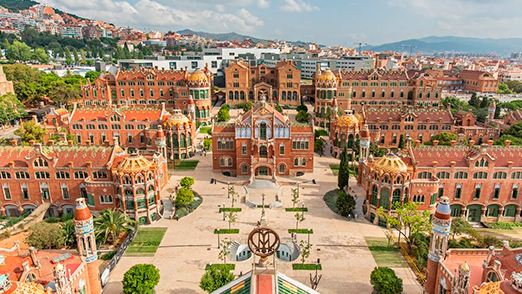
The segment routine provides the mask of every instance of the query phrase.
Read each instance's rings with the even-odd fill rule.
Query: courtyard
[[[124,256],[111,274],[104,293],[123,294],[121,283],[124,274],[131,266],[141,263],[152,263],[159,269],[161,277],[155,293],[168,294],[204,293],[199,287],[199,282],[205,268],[209,264],[223,263],[218,257],[218,235],[214,234],[215,229],[228,229],[228,222],[223,221],[223,214],[218,212],[221,206],[229,207],[232,200],[227,198],[227,184],[210,184],[212,178],[225,182],[238,180],[213,173],[211,164],[212,152],[204,156],[198,155],[191,160],[200,160],[194,171],[177,170],[172,173],[168,187],[162,192],[165,199],[184,176],[194,177],[195,183],[192,189],[205,199],[197,210],[179,220],[163,219],[146,228],[165,228],[166,232],[155,254],[144,256]],[[337,178],[332,172],[330,165],[339,163],[337,159],[317,156],[315,159],[314,172],[295,179],[283,179],[290,181],[307,181],[315,178],[316,184],[310,182],[300,184],[300,199],[309,210],[305,214],[305,220],[298,225],[300,229],[314,229],[309,239],[312,246],[311,254],[305,263],[313,263],[320,257],[323,277],[317,289],[322,293],[371,293],[373,289],[369,282],[371,272],[377,264],[365,239],[386,238],[383,229],[368,222],[361,217],[362,191],[357,185],[355,179],[351,177],[350,186],[358,195],[356,213],[358,217],[357,221],[344,219],[331,211],[323,200],[324,194],[337,187]],[[285,208],[292,207],[291,190],[296,185],[284,185],[277,188],[263,189],[248,189],[249,197],[256,197],[264,192],[266,196],[266,205],[274,202],[278,193],[283,206],[266,210],[268,225],[278,233],[283,243],[290,241],[289,229],[295,229],[296,221],[293,212],[286,212]],[[260,219],[261,208],[253,209],[243,203],[236,203],[242,210],[232,228],[239,229],[239,234],[220,234],[220,240],[226,239],[245,244],[248,235]],[[404,278],[404,293],[422,293],[422,288],[416,281],[413,272],[400,260],[394,260],[393,265],[399,277]],[[312,271],[292,269],[292,263],[277,261],[277,270],[290,277],[310,286],[309,275]],[[234,272],[236,276],[248,272],[251,268],[251,260],[236,262]],[[235,190],[241,197],[245,196],[247,190],[241,186],[235,186]],[[307,240],[307,234],[298,234],[298,240]],[[394,255],[394,259],[402,259],[401,255]]]

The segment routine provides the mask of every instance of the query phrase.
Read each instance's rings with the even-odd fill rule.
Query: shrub
[[[150,264],[137,264],[130,268],[125,274],[122,282],[123,286],[123,290],[125,294],[150,294],[154,293],[154,289],[159,282],[160,277],[158,269],[154,265]]]
[[[25,241],[29,246],[33,246],[39,249],[55,249],[60,248],[64,246],[66,242],[66,238],[62,229],[62,225],[55,223],[39,222],[30,227],[30,234]]]
[[[306,105],[304,105],[300,104],[302,105],[297,106],[296,110],[298,111],[305,110],[303,111],[308,112],[308,109]]]
[[[200,281],[200,288],[206,292],[210,293],[216,290],[230,282],[234,279],[234,275],[229,269],[225,268],[209,267],[211,268],[206,270]]]
[[[219,111],[218,110],[217,117],[218,121],[228,121],[230,118],[229,110],[222,107]]]
[[[372,272],[370,281],[373,286],[375,290],[383,294],[395,294],[403,292],[403,280],[397,277],[394,271],[387,267],[376,267]]]
[[[180,182],[181,187],[186,188],[190,188],[194,183],[194,179],[193,177],[189,177],[185,176],[187,177],[182,178]]]
[[[74,217],[74,213],[66,213],[62,215],[61,218],[61,222],[65,222],[69,220],[72,220]]]
[[[180,188],[177,193],[175,201],[176,201],[176,206],[180,205],[186,208],[188,204],[192,202],[194,198],[194,194],[193,191],[192,191],[187,188]]]
[[[348,214],[352,214],[356,204],[355,200],[352,196],[347,194],[344,190],[338,190],[338,196],[336,202],[336,206],[341,216],[348,216]]]
[[[296,116],[296,120],[299,122],[308,122],[308,113],[306,111],[302,110],[298,111],[298,112]]]

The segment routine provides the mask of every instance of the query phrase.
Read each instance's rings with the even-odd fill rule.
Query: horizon
[[[515,0],[501,0],[492,2],[484,0],[376,0],[369,3],[361,1],[319,0],[231,0],[227,1],[195,0],[190,2],[161,0],[96,0],[85,2],[66,0],[40,0],[40,2],[57,9],[83,17],[112,23],[118,27],[127,26],[145,31],[156,30],[163,32],[187,29],[196,31],[220,34],[232,32],[266,40],[304,41],[327,45],[355,46],[354,42],[360,42],[378,45],[413,39],[420,39],[433,36],[447,36],[486,39],[522,38],[522,32],[517,28],[522,27],[522,6]],[[346,17],[347,21],[335,21]]]

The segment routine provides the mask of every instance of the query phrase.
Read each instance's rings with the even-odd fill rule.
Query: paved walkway
[[[210,185],[210,178],[221,179],[222,175],[212,173],[211,164],[211,154],[206,157],[196,157],[200,162],[195,172],[174,172],[166,191],[175,186],[183,176],[195,176],[195,184],[192,188],[203,196],[203,203],[195,212],[177,221],[163,219],[151,226],[168,228],[155,257],[123,257],[110,276],[110,281],[104,293],[122,293],[121,281],[125,272],[132,266],[139,263],[152,263],[159,268],[161,277],[156,293],[165,294],[181,294],[204,293],[199,287],[199,281],[204,272],[204,268],[207,263],[218,263],[217,235],[212,234],[215,228],[229,228],[217,209],[225,203],[228,208],[230,201],[227,197],[227,184]],[[304,215],[306,220],[299,224],[299,228],[313,228],[314,232],[309,238],[313,246],[311,255],[307,262],[312,263],[320,257],[323,268],[323,277],[318,288],[321,293],[372,293],[372,287],[369,282],[371,272],[376,265],[364,239],[364,236],[385,237],[382,228],[373,225],[362,219],[350,221],[335,214],[327,207],[322,198],[326,192],[336,188],[337,180],[328,165],[339,160],[326,157],[316,157],[314,173],[305,175],[299,180],[308,180],[315,178],[317,184],[308,183],[300,185],[300,196],[310,211]],[[245,244],[248,234],[260,218],[261,209],[252,209],[243,204],[237,204],[244,210],[239,213],[237,222],[231,226],[241,229],[239,235],[220,236]],[[266,215],[270,226],[278,232],[283,242],[291,240],[287,230],[296,227],[294,213],[286,212],[282,208],[266,209]],[[277,269],[286,275],[309,286],[309,271],[292,271],[290,263],[278,261]],[[422,293],[409,269],[401,269],[396,273],[404,279],[406,294]],[[281,191],[283,207],[291,207],[291,189],[295,186],[284,186]],[[235,274],[248,272],[251,268],[251,260],[236,264]],[[355,190],[357,194],[361,192],[352,176],[350,184]],[[246,191],[237,187],[235,191],[244,197]],[[358,208],[362,203],[362,193],[358,199]],[[298,239],[307,239],[307,235],[298,235]]]

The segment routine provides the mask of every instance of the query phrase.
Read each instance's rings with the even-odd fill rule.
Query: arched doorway
[[[261,166],[257,168],[256,168],[255,172],[256,176],[271,176],[271,169],[269,167],[265,166]]]
[[[482,207],[479,205],[469,205],[467,208],[467,220],[470,222],[480,222],[482,213]]]

